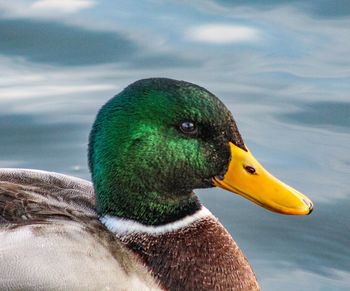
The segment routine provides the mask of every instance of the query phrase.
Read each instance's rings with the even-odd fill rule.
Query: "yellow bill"
[[[228,169],[222,180],[218,177],[213,178],[213,184],[217,186],[240,195],[265,208],[278,213],[293,215],[307,215],[312,212],[313,206],[311,200],[301,193],[280,181],[269,173],[263,167],[247,149],[247,152],[230,142],[231,160]]]

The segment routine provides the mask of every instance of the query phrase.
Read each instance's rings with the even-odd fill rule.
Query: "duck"
[[[215,95],[204,88],[189,82],[163,78],[147,78],[132,83],[106,103],[98,112],[90,134],[88,146],[88,161],[92,182],[62,174],[37,170],[4,168],[0,170],[0,290],[245,290],[260,290],[256,277],[248,261],[229,233],[214,215],[201,203],[193,189],[218,187],[237,194],[273,212],[291,215],[306,215],[311,213],[313,205],[309,198],[268,173],[254,157],[245,144],[230,111]]]

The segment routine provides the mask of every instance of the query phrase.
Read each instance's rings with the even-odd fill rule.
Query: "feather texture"
[[[0,260],[0,290],[159,290],[155,281],[137,257],[131,252],[111,233],[100,223],[94,209],[94,198],[92,186],[89,182],[60,174],[38,171],[3,169],[0,172]]]

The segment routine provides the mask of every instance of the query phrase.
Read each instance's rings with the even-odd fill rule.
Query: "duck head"
[[[197,197],[192,190],[198,188],[205,188],[217,186],[238,194],[272,211],[287,214],[303,215],[311,213],[312,203],[306,196],[279,181],[267,172],[253,156],[245,145],[229,110],[217,97],[202,87],[187,82],[161,78],[139,80],[130,85],[104,105],[98,114],[90,134],[89,151],[89,163],[96,194],[96,206],[99,214],[107,214],[135,220],[146,225],[157,225],[167,223],[193,213],[201,207]]]

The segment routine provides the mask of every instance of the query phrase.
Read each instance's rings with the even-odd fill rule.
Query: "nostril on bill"
[[[245,165],[244,168],[249,174],[255,174],[256,172],[255,168],[249,165]]]

